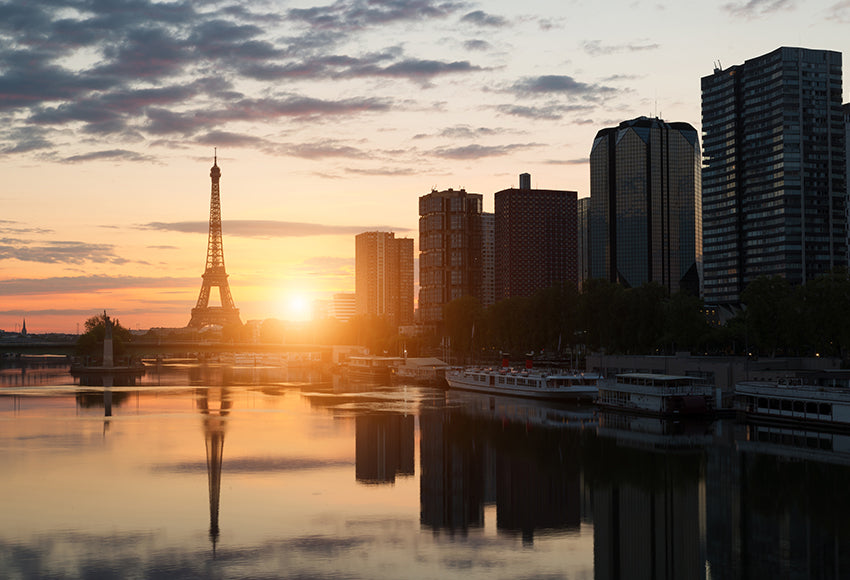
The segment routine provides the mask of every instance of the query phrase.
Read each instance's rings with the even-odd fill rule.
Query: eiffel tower
[[[210,174],[212,184],[211,193],[208,245],[205,271],[199,297],[196,306],[192,311],[188,328],[202,328],[209,325],[242,325],[238,310],[235,306],[227,281],[228,275],[225,269],[222,239],[219,183],[221,171],[217,164],[217,153]],[[209,306],[210,291],[213,286],[218,287],[221,307]]]

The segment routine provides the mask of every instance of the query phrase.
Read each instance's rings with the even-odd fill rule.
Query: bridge
[[[216,342],[167,340],[140,340],[124,344],[125,355],[136,357],[195,354],[244,353],[271,354],[293,352],[304,352],[321,353],[323,360],[329,360],[335,347],[329,345],[309,344],[273,344],[246,342],[226,343]],[[0,351],[4,356],[57,354],[72,356],[76,354],[76,342],[70,341],[54,342],[31,340],[33,341],[0,342]]]

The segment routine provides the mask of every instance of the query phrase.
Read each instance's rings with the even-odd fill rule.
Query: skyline
[[[571,190],[589,196],[589,151],[599,129],[646,114],[700,128],[700,78],[712,73],[715,61],[730,67],[785,45],[844,51],[850,2],[749,1],[719,5],[612,2],[601,16],[589,1],[564,4],[410,0],[314,2],[223,2],[199,7],[183,2],[69,0],[0,5],[0,114],[6,128],[0,137],[0,156],[6,176],[0,224],[0,328],[12,332],[25,316],[29,332],[68,331],[105,309],[129,328],[187,325],[204,270],[213,148],[218,147],[225,261],[232,293],[243,320],[296,317],[289,302],[354,290],[354,235],[369,230],[394,231],[397,237],[418,237],[418,198],[434,189],[460,188],[484,195],[484,211],[493,211],[493,193],[516,185],[519,173],[532,173],[532,187]]]

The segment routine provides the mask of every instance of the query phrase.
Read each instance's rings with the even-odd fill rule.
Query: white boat
[[[516,370],[508,368],[456,368],[446,371],[446,381],[450,388],[479,392],[495,395],[508,395],[543,399],[576,401],[593,400],[598,392],[597,386],[599,375],[591,373],[567,373],[558,371],[550,372],[539,370]]]
[[[800,379],[782,381],[745,381],[736,384],[735,391],[737,408],[745,413],[748,418],[760,418],[790,423],[827,426],[850,427],[850,388],[804,384]]]
[[[388,382],[390,380],[391,370],[404,362],[403,357],[367,356],[355,356],[349,357],[348,361],[343,365],[343,369],[349,379],[355,380]]]
[[[622,411],[674,417],[674,416],[707,414],[714,410],[714,387],[701,379],[696,377],[646,373],[625,373],[616,375],[616,379],[600,382],[597,403],[601,406]]]
[[[410,383],[432,385],[441,385],[445,384],[445,374],[449,366],[441,360],[436,358],[405,358],[403,364],[391,368],[391,375],[394,381],[400,383]]]

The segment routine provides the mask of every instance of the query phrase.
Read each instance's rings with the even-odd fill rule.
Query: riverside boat
[[[762,419],[790,424],[802,424],[817,426],[850,428],[850,388],[805,384],[799,379],[778,381],[746,381],[735,384],[736,407],[745,414],[748,419]]]
[[[404,359],[400,357],[366,356],[353,356],[349,358],[347,363],[343,365],[343,369],[348,378],[352,380],[389,382],[392,370],[403,363]]]
[[[391,368],[391,375],[393,382],[402,383],[409,383],[429,385],[445,385],[445,374],[449,366],[441,360],[436,358],[405,358],[403,364]]]
[[[473,368],[455,368],[446,371],[446,378],[449,388],[485,393],[493,395],[507,395],[542,399],[568,401],[592,401],[598,393],[597,384],[600,376],[592,373],[581,373],[547,372],[540,370],[516,370],[508,368]]]
[[[695,377],[645,373],[625,373],[616,375],[616,379],[600,383],[597,404],[611,409],[636,413],[642,413],[667,417],[708,414],[714,410],[713,386]]]

